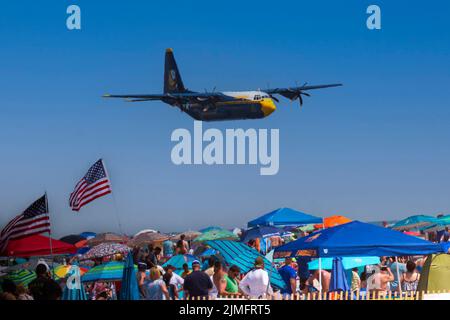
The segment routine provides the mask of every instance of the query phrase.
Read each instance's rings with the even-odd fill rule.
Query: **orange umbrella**
[[[325,228],[328,228],[343,224],[347,223],[352,221],[352,220],[346,217],[339,215],[333,215],[335,216],[331,216],[324,218],[324,222]],[[318,229],[322,229],[323,228],[323,224],[317,224],[313,226]]]

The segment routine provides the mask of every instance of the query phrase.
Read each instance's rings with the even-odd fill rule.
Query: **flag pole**
[[[53,279],[54,277],[54,272],[53,274],[54,266],[54,261],[53,250],[52,239],[51,228],[51,224],[50,222],[49,233],[48,231],[49,237],[50,247],[51,265],[52,272],[51,270],[51,273]],[[50,212],[48,204],[48,201],[47,192],[45,192],[45,202],[47,210],[47,212],[49,216],[49,222],[50,220]]]
[[[110,186],[111,191],[111,195],[113,199],[113,204],[116,217],[119,229],[119,232],[123,235],[125,235],[123,231],[122,225],[120,220],[119,213],[117,206],[117,202],[113,191],[112,188],[112,182],[107,169],[103,158],[99,159],[102,161],[103,167],[105,171],[107,178],[111,181]]]

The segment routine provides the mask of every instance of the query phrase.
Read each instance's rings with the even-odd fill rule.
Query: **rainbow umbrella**
[[[74,266],[70,265],[60,265],[54,268],[53,269],[53,273],[55,280],[59,280],[65,278],[69,275],[71,270]],[[87,268],[79,267],[78,266],[80,275],[81,275],[85,274],[88,270]]]

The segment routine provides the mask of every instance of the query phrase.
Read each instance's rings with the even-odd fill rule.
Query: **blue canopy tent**
[[[119,298],[121,300],[139,300],[140,296],[139,297],[139,292],[137,280],[135,266],[134,268],[133,256],[131,252],[127,256],[125,263],[125,266],[123,271],[122,282]]]
[[[322,230],[317,231],[307,236],[281,246],[276,248],[274,256],[276,258],[291,256],[331,257],[358,256],[394,256],[425,255],[435,253],[444,252],[445,248],[442,245],[433,243],[419,238],[407,235],[397,231],[358,221],[354,221],[349,223]]]
[[[295,210],[288,208],[280,208],[278,209],[263,215],[260,217],[248,222],[248,227],[263,226],[296,226],[308,224],[322,223],[322,218],[317,217]]]
[[[260,254],[254,249],[241,242],[225,240],[215,240],[211,241],[207,241],[207,245],[218,251],[218,252],[229,266],[234,265],[238,266],[241,270],[241,272],[246,273],[254,268],[254,262],[257,256],[263,257],[265,264],[265,269],[269,274],[271,285],[280,289],[285,288],[285,284],[277,270],[270,261]]]

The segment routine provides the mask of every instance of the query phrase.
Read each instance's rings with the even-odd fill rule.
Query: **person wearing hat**
[[[239,287],[245,295],[252,297],[260,298],[273,293],[272,289],[270,285],[270,281],[269,276],[266,270],[264,270],[264,261],[263,257],[259,256],[255,259],[254,268],[246,274],[239,284]]]
[[[191,299],[197,299],[207,297],[209,296],[209,291],[213,288],[213,284],[209,276],[205,272],[201,271],[201,266],[199,260],[194,260],[192,263],[192,267],[193,271],[184,279],[184,289],[186,298]]]

